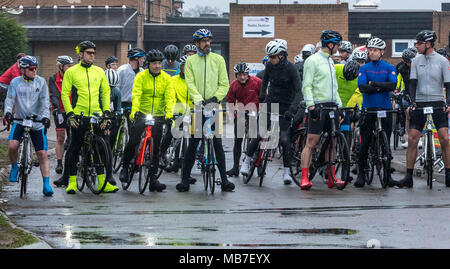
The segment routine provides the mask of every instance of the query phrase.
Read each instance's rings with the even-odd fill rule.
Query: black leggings
[[[280,135],[279,139],[279,143],[281,144],[283,151],[283,166],[285,167],[289,167],[290,157],[290,127],[291,123],[290,120],[289,120],[282,116],[280,116],[279,119]],[[258,147],[259,142],[262,138],[260,133],[257,138],[251,139],[251,140],[247,148],[246,154],[249,156],[253,156]],[[270,128],[270,123],[268,123],[268,128]],[[268,120],[270,119],[269,117]]]

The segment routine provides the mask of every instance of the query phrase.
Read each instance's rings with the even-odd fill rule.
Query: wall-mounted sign
[[[275,17],[273,16],[267,17],[245,16],[243,18],[243,38],[274,38],[275,35],[274,32]]]

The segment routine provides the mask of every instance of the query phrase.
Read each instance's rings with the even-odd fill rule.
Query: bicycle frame
[[[146,127],[145,132],[144,138],[141,141],[142,145],[146,145],[147,141],[151,138],[152,134],[152,125],[151,127],[150,125]],[[144,160],[145,154],[145,152],[144,147],[140,147],[141,149],[139,153],[138,157],[136,160],[136,165],[142,165]],[[153,150],[150,147],[150,154],[152,154],[151,150]]]

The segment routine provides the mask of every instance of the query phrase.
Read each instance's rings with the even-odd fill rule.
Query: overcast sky
[[[430,9],[440,11],[442,2],[450,2],[450,0],[383,0],[378,0],[379,4],[379,9]],[[197,5],[202,6],[206,5],[213,6],[220,8],[222,12],[229,12],[229,2],[236,2],[236,0],[211,0],[207,1],[203,0],[184,0],[184,8],[185,10],[193,8]],[[279,0],[238,0],[239,4],[275,4],[279,3]],[[314,1],[310,0],[296,0],[300,3],[332,3],[336,1],[330,0],[318,0]],[[350,10],[357,1],[358,0],[343,0],[340,2],[349,2]],[[281,3],[286,4],[293,3],[294,0],[281,0]]]

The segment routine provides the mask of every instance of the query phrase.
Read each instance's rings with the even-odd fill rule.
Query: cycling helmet
[[[198,29],[193,35],[193,37],[194,41],[198,41],[204,38],[212,38],[212,33],[207,29]]]
[[[448,55],[448,53],[445,48],[440,48],[436,50],[437,53],[445,57],[449,56]]]
[[[185,65],[188,57],[189,57],[189,55],[185,55],[181,57],[179,61],[180,63],[180,65]]]
[[[353,60],[351,61],[350,61],[344,65],[343,72],[344,77],[347,81],[351,81],[356,79],[358,76],[358,74],[360,66],[358,62]]]
[[[249,73],[250,71],[250,69],[247,63],[243,62],[241,62],[237,63],[234,67],[234,71],[236,74],[241,73]]]
[[[109,85],[114,87],[118,85],[119,85],[119,76],[116,70],[110,68],[105,70],[105,74],[107,78]]]
[[[367,48],[374,48],[378,49],[383,50],[386,48],[386,42],[381,39],[376,37],[374,38],[373,38],[368,41]]]
[[[178,50],[177,46],[171,44],[171,45],[166,46],[164,50],[164,55],[167,60],[176,60],[178,58],[179,48]]]
[[[429,40],[433,45],[437,38],[435,31],[431,30],[423,30],[417,34],[416,39],[418,41],[428,42]]]
[[[160,50],[156,49],[149,50],[146,56],[147,64],[151,62],[160,61],[162,61],[164,59],[164,55],[163,54]]]
[[[129,50],[128,49],[127,56],[127,57],[131,59],[136,57],[140,58],[141,57],[145,57],[146,54],[145,51],[139,48],[133,48]]]
[[[351,42],[347,41],[342,41],[342,42],[339,48],[343,51],[350,53],[352,53],[352,46]]]
[[[60,65],[73,64],[73,59],[69,56],[63,55],[65,56],[58,56],[56,61],[58,66]]]
[[[357,48],[357,49],[354,50],[352,54],[352,59],[358,61],[366,61],[368,60],[368,56],[367,51],[362,51],[362,50]]]
[[[416,56],[416,52],[411,49],[412,48],[408,48],[404,50],[403,49],[402,56],[402,57],[405,62],[411,62],[412,59]]]
[[[269,60],[269,56],[267,55],[263,58],[262,63],[263,64],[264,64],[268,62]]]
[[[269,56],[277,55],[283,52],[286,52],[287,50],[287,43],[285,40],[281,39],[273,39],[275,40],[271,40],[266,46],[265,53]]]
[[[111,56],[107,58],[105,62],[105,64],[106,68],[109,64],[116,62],[118,63],[119,62],[118,58],[114,56]]]
[[[188,52],[195,52],[196,54],[197,50],[197,47],[193,44],[188,44],[186,45],[185,45],[182,51],[183,55],[184,55]]]
[[[26,54],[24,53],[18,53],[16,57],[16,60],[22,59],[21,58],[26,56]]]
[[[315,53],[315,49],[316,49],[314,45],[312,44],[307,44],[303,47],[302,52],[302,53],[306,52],[310,53],[310,55],[314,54]]]
[[[76,49],[76,53],[79,54],[80,52],[84,52],[85,49],[92,48],[95,50],[96,50],[96,46],[93,42],[89,41],[84,41],[82,42],[77,45],[75,49]]]
[[[322,47],[327,45],[328,43],[339,44],[341,41],[342,43],[342,38],[341,34],[335,31],[331,30],[324,30],[326,31],[322,31],[321,36]]]
[[[303,61],[302,55],[300,54],[296,55],[294,58],[294,62],[295,64],[300,62]]]
[[[20,59],[18,64],[20,68],[27,68],[31,66],[37,66],[38,64],[38,62],[36,58],[32,56],[26,55],[28,56],[25,56]]]

